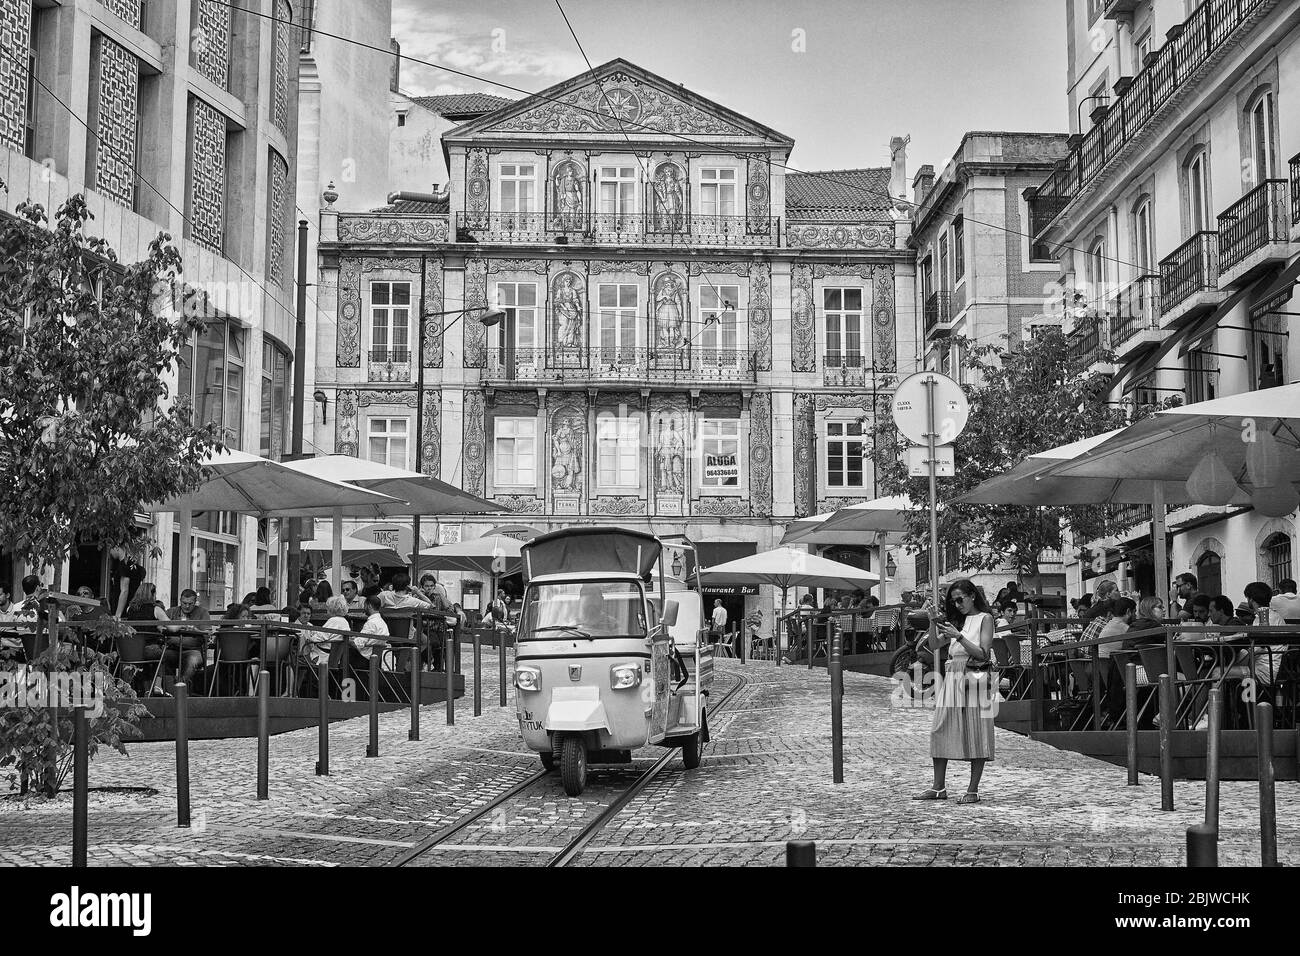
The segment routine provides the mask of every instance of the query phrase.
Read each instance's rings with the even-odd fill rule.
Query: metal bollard
[[[318,694],[318,759],[316,767],[316,775],[329,775],[329,768],[328,693],[329,689],[329,666],[327,660],[317,664]]]
[[[1273,759],[1273,706],[1266,702],[1259,702],[1255,709],[1258,747],[1257,754],[1260,801],[1261,852],[1261,866],[1277,867],[1277,829],[1275,795],[1275,771]]]
[[[379,713],[378,709],[379,697],[380,654],[377,649],[372,652],[369,662],[368,675],[369,699],[369,743],[367,747],[366,756],[370,758],[379,757]]]
[[[188,689],[185,682],[175,683],[173,690],[176,710],[176,739],[175,746],[176,768],[177,827],[191,827],[188,736]]]
[[[1222,689],[1217,687],[1209,691],[1206,776],[1205,823],[1217,832],[1219,823],[1220,765],[1220,731],[1222,720]]]
[[[444,650],[444,668],[446,683],[446,721],[448,725],[454,725],[455,721],[454,705],[455,701],[454,693],[455,685],[454,659],[455,647],[453,633],[449,630],[445,637]]]
[[[420,714],[419,710],[422,693],[422,670],[420,649],[417,644],[412,650],[411,662],[410,697],[411,706],[410,723],[410,728],[408,732],[408,740],[415,741],[420,741]]]
[[[1127,731],[1127,786],[1139,786],[1138,751],[1138,721],[1136,663],[1128,663],[1125,668],[1126,727]]]
[[[844,782],[843,763],[843,746],[842,701],[843,695],[841,650],[839,633],[831,636],[830,657],[828,667],[831,684],[832,761],[833,765],[833,782],[839,784]]]
[[[1206,823],[1200,823],[1188,828],[1186,834],[1187,856],[1187,866],[1191,868],[1218,867],[1217,846],[1217,840],[1218,834],[1215,828]]]
[[[482,683],[481,636],[479,631],[475,629],[473,635],[474,696],[474,717],[481,716],[482,706]]]
[[[505,632],[499,628],[494,628],[494,632],[498,642],[499,688],[499,706],[503,707],[507,706],[506,660],[505,639]]]
[[[258,731],[257,800],[269,800],[269,712],[270,672],[263,668],[259,670],[257,679],[258,687]]]
[[[1167,674],[1160,674],[1159,679],[1159,706],[1160,714],[1159,743],[1161,786],[1161,811],[1174,811],[1173,761],[1171,742],[1172,725],[1174,721],[1174,695],[1173,678]]]
[[[88,858],[88,776],[89,724],[84,707],[76,707],[73,714],[74,730],[74,760],[73,764],[74,788],[72,866],[85,869]]]
[[[809,841],[796,840],[786,842],[786,867],[816,867],[816,853],[815,842]]]

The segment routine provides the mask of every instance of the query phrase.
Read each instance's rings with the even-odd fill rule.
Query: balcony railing
[[[464,241],[490,241],[548,243],[628,243],[679,246],[777,246],[780,240],[780,218],[712,215],[669,216],[653,214],[527,212],[523,213],[496,212],[483,214],[462,212],[457,215],[458,238]]]
[[[1270,243],[1287,242],[1289,237],[1287,182],[1280,179],[1270,179],[1261,183],[1218,216],[1219,248],[1219,266],[1221,274],[1232,268],[1252,254]]]
[[[410,362],[410,348],[372,348],[369,353],[369,359],[371,363],[390,363],[397,364]]]
[[[1270,0],[1206,0],[1174,31],[1149,65],[1138,73],[1126,89],[1112,100],[1105,118],[1080,138],[1046,181],[1029,196],[1031,218],[1044,228],[1081,189],[1093,181],[1124,146],[1133,140],[1215,52],[1219,50],[1250,17]]]
[[[828,385],[861,387],[865,385],[871,371],[871,362],[861,354],[851,354],[839,352],[826,354],[823,359],[824,384]]]
[[[1151,505],[1132,504],[1130,505],[1110,505],[1106,507],[1113,527],[1117,529],[1127,529],[1150,522],[1152,515]]]
[[[1218,252],[1219,237],[1217,233],[1203,231],[1194,235],[1160,263],[1160,298],[1162,315],[1168,313],[1194,295],[1204,292],[1211,292],[1217,290],[1219,273]]]
[[[577,383],[595,380],[602,382],[661,384],[735,384],[754,383],[757,379],[756,355],[748,350],[700,348],[669,350],[629,347],[557,348],[514,349],[512,353],[499,348],[489,350],[483,380],[491,382],[550,383]]]
[[[1293,225],[1300,225],[1300,153],[1289,160],[1290,176],[1290,191],[1291,219]]]
[[[1075,318],[1076,326],[1069,336],[1068,353],[1072,363],[1087,368],[1100,361],[1102,351],[1109,347],[1104,313],[1094,312],[1087,313],[1081,318]]]
[[[1159,289],[1160,277],[1156,275],[1143,275],[1118,292],[1110,318],[1110,340],[1113,347],[1118,348],[1141,331],[1159,329]]]
[[[938,331],[946,331],[946,327],[941,330],[940,325],[945,327],[951,323],[953,314],[952,307],[952,293],[947,291],[933,292],[926,301],[924,306],[925,324],[925,332],[927,336]]]

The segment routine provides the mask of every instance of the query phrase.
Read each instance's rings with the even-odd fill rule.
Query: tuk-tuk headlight
[[[541,680],[541,673],[539,669],[531,667],[519,667],[515,669],[514,682],[516,688],[525,691],[535,691],[540,690]]]
[[[637,687],[641,682],[641,669],[639,664],[619,664],[611,667],[610,674],[611,688],[616,690]]]

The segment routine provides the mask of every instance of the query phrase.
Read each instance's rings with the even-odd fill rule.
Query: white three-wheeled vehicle
[[[708,739],[706,704],[712,682],[712,655],[705,635],[700,595],[662,575],[662,543],[649,533],[606,527],[582,527],[543,534],[522,546],[522,563],[526,585],[517,636],[514,678],[518,718],[523,739],[549,769],[559,768],[566,793],[573,797],[583,792],[589,763],[629,763],[632,750],[648,745],[681,748],[683,763],[689,770],[698,766],[701,747]]]

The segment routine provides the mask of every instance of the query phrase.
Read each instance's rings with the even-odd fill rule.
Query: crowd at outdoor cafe
[[[206,608],[194,588],[183,588],[172,606],[161,600],[157,584],[146,579],[144,565],[118,552],[110,571],[110,594],[100,596],[84,584],[71,595],[51,591],[36,574],[23,577],[19,595],[0,581],[0,660],[31,664],[47,646],[51,619],[56,622],[60,642],[116,655],[118,669],[125,667],[138,695],[170,696],[173,683],[183,681],[192,692],[214,696],[250,693],[249,674],[270,670],[275,693],[287,696],[317,696],[318,665],[326,663],[337,682],[330,694],[340,694],[343,679],[352,677],[357,699],[366,699],[371,656],[380,655],[382,671],[409,671],[418,646],[422,669],[446,670],[445,649],[451,647],[456,668],[460,638],[473,623],[500,630],[510,628],[510,614],[503,599],[496,599],[481,616],[452,602],[434,573],[423,573],[417,585],[403,569],[382,583],[376,566],[354,567],[336,595],[328,579],[308,575],[286,604],[276,603],[269,587],[261,587],[222,608]],[[388,690],[401,682],[387,681]]]

